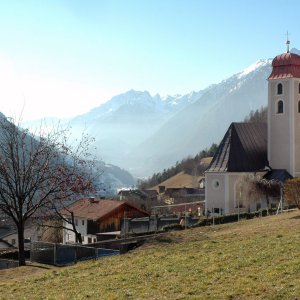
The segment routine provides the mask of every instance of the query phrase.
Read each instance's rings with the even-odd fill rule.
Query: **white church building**
[[[278,198],[266,203],[265,199],[257,199],[256,203],[251,203],[246,206],[241,205],[241,192],[237,186],[245,176],[252,178],[265,178],[283,182],[288,178],[300,176],[300,56],[289,51],[275,57],[272,62],[272,72],[268,79],[268,123],[232,123],[225,134],[211,163],[205,174],[205,186],[206,212],[217,212],[223,214],[236,213],[238,209],[243,208],[251,211],[263,208],[278,205]]]

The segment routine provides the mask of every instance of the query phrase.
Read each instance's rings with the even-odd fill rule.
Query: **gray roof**
[[[206,171],[207,172],[251,172],[261,170],[268,166],[267,153],[267,123],[232,123],[228,129],[217,150],[210,165]]]
[[[1,240],[2,238],[6,238],[5,237],[17,232],[16,228],[15,227],[5,226],[1,226],[0,229],[0,236]]]
[[[271,181],[273,180],[274,181],[283,183],[287,180],[293,178],[286,170],[282,169],[274,169],[270,171],[264,176],[264,179]]]

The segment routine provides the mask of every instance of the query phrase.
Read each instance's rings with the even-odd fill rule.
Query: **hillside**
[[[127,169],[136,175],[142,176],[146,174],[150,174],[171,166],[178,160],[188,155],[195,155],[199,150],[209,146],[213,142],[219,143],[227,128],[231,122],[241,122],[251,110],[255,110],[267,104],[267,79],[271,72],[270,60],[261,60],[252,66],[239,73],[234,75],[227,79],[204,90],[202,96],[196,101],[192,103],[174,115],[166,122],[151,136],[125,156],[124,162],[128,164]]]
[[[97,189],[96,193],[100,195],[112,196],[116,194],[118,189],[123,188],[130,188],[136,184],[136,180],[128,171],[117,166],[112,164],[109,164],[101,159],[97,159],[99,160],[95,160],[95,168],[94,170],[97,174],[95,182]],[[58,127],[56,126],[66,129],[72,137],[75,128],[70,128],[70,125],[68,125],[66,120],[60,123],[58,119],[53,118],[49,118],[44,120],[38,120],[31,122],[22,122],[21,124],[22,128],[27,128],[34,132],[39,132],[41,126],[46,128],[46,131]],[[73,142],[70,137],[68,142],[70,145],[74,143],[76,145],[82,138],[82,134],[85,133],[84,128],[78,128],[78,130],[76,133],[78,140]],[[90,146],[93,148],[96,146],[94,141],[92,141]],[[6,118],[5,117],[0,111],[0,117]],[[98,154],[94,156],[99,158]],[[93,152],[93,149],[90,151]]]
[[[139,188],[144,189],[150,188],[158,189],[158,185],[163,185],[167,187],[179,187],[183,186],[188,187],[195,187],[196,182],[200,179],[199,176],[203,176],[206,169],[209,165],[217,149],[218,145],[213,143],[212,146],[208,149],[203,150],[194,157],[188,157],[184,159],[183,158],[181,162],[177,162],[176,165],[164,170],[159,173],[155,173],[147,179],[141,180],[138,182]],[[244,118],[244,122],[267,122],[267,107],[262,107],[256,110],[251,110],[249,114]]]
[[[165,186],[167,188],[176,188],[181,187],[194,188],[198,188],[199,186],[199,182],[198,182],[200,178],[199,176],[195,176],[188,174],[184,172],[179,172],[179,173],[173,176],[157,185],[153,187],[151,187],[151,190],[154,189],[158,191],[158,188],[161,184],[161,186]]]
[[[202,93],[201,92],[193,92],[187,95],[181,96],[170,96],[163,98],[158,95],[151,96],[148,91],[139,91],[131,90],[113,97],[110,100],[86,113],[78,116],[68,122],[72,129],[74,137],[85,129],[87,133],[95,138],[99,154],[104,161],[123,167],[126,165],[126,169],[131,168],[131,164],[124,163],[124,156],[130,154],[138,145],[151,136],[168,120],[175,114],[190,104],[198,100]],[[134,164],[138,163],[134,160]]]
[[[193,185],[198,181],[199,176],[203,176],[205,171],[208,167],[217,149],[218,145],[213,143],[210,147],[203,150],[199,152],[196,156],[184,158],[180,162],[176,162],[175,166],[173,166],[158,173],[155,173],[150,177],[146,179],[138,181],[138,188],[143,189],[147,189],[152,188],[155,186],[163,185],[168,186],[169,184],[169,179],[173,186],[176,182],[177,186],[184,186],[189,187],[184,184]],[[181,174],[180,177],[176,175]]]
[[[254,219],[237,223],[208,227],[203,227],[165,234],[134,251],[125,255],[90,262],[80,263],[74,266],[62,268],[51,268],[25,267],[0,271],[0,299],[82,299],[86,298],[95,299],[298,299],[300,295],[300,238],[299,234],[300,222],[300,211],[280,215]]]
[[[189,155],[194,156],[199,150],[207,147],[213,142],[219,142],[224,133],[224,129],[232,122],[242,121],[251,110],[255,110],[267,104],[267,79],[271,71],[271,60],[262,59],[242,71],[218,83],[199,91],[193,91],[185,95],[179,95],[163,97],[157,94],[153,96],[147,91],[138,91],[132,90],[116,96],[88,112],[69,120],[63,120],[62,123],[68,123],[72,128],[73,136],[76,137],[84,130],[96,139],[97,155],[106,162],[116,165],[127,170],[137,177],[146,177],[165,168],[169,168],[184,157]],[[36,122],[29,122],[28,125],[36,126]]]

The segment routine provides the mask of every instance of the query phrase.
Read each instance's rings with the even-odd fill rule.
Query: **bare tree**
[[[237,181],[236,188],[236,193],[237,197],[236,198],[237,202],[236,204],[238,209],[241,208],[248,208],[249,211],[249,209],[251,204],[261,197],[261,192],[257,189],[256,184],[257,180],[253,174],[244,174],[239,177]]]
[[[75,242],[81,244],[82,244],[82,238],[81,233],[77,230],[74,213],[67,207],[69,206],[60,201],[55,202],[57,203],[51,203],[51,207],[49,207],[48,213],[50,213],[48,219],[52,219],[52,223],[51,221],[45,222],[42,221],[40,225],[45,228],[56,230],[60,231],[64,229],[65,230],[74,232],[75,236]],[[71,225],[71,227],[66,225]]]
[[[43,216],[49,209],[64,206],[65,201],[68,201],[86,193],[93,191],[93,183],[89,171],[92,166],[93,162],[89,153],[90,139],[84,135],[82,141],[73,149],[68,143],[69,135],[67,130],[56,128],[44,131],[42,128],[38,134],[33,134],[26,130],[21,129],[19,125],[9,121],[5,118],[1,118],[0,123],[0,210],[14,222],[17,228],[18,234],[19,256],[19,265],[25,265],[24,240],[24,228],[29,219],[34,217],[39,218]]]
[[[249,208],[251,204],[259,200],[265,199],[269,209],[270,199],[272,197],[276,197],[280,196],[280,189],[281,183],[277,181],[263,179],[260,175],[256,175],[248,174],[249,175],[244,175],[240,177],[238,182],[236,186],[237,190],[238,199],[244,206]]]
[[[295,205],[300,209],[300,178],[292,178],[294,179],[287,180],[284,186],[284,190],[285,200],[286,200],[288,204]]]
[[[52,219],[45,221],[41,224],[42,226],[40,230],[41,230],[41,240],[45,242],[56,243],[62,243],[63,239],[62,231],[60,227],[62,222],[61,220],[57,219]]]

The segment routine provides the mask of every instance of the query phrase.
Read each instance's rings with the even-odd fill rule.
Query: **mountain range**
[[[210,146],[213,142],[218,143],[231,122],[242,121],[251,111],[267,105],[267,79],[271,72],[271,59],[261,59],[242,71],[217,84],[213,84],[205,89],[184,95],[179,95],[162,97],[158,94],[151,96],[149,92],[131,90],[125,93],[115,96],[105,103],[86,113],[65,122],[71,126],[74,138],[78,136],[83,130],[90,135],[95,137],[98,156],[104,161],[110,164],[116,165],[127,170],[137,177],[145,177],[169,167],[188,155],[194,155],[203,149]],[[293,52],[300,53],[295,48]],[[34,123],[26,123],[31,126]]]
[[[103,160],[129,170],[133,175],[143,177],[159,171],[172,165],[177,161],[189,155],[194,155],[214,142],[219,142],[229,124],[234,121],[241,121],[249,112],[267,104],[267,78],[271,71],[271,60],[259,60],[255,64],[223,81],[198,92],[192,92],[186,95],[167,96],[163,98],[158,95],[152,96],[146,91],[137,91],[131,90],[123,94],[114,97],[109,101],[85,114],[79,116],[71,120],[70,124],[74,133],[82,132],[83,128],[92,136],[96,137],[96,147]]]

